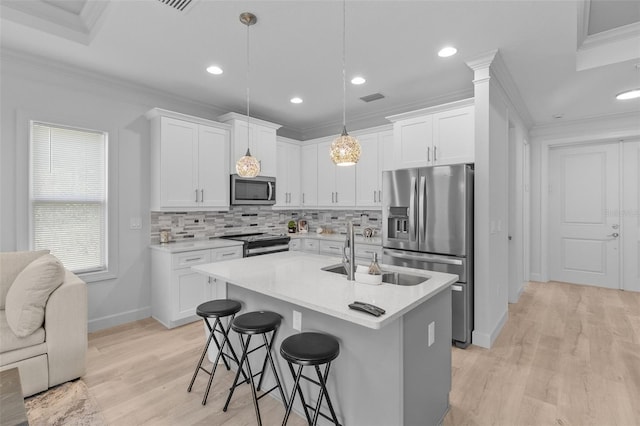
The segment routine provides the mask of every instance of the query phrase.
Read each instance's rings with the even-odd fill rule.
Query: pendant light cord
[[[247,36],[246,59],[247,66],[246,73],[246,78],[247,84],[246,88],[247,106],[247,152],[249,152],[250,136],[250,128],[249,130],[250,122],[250,35],[249,30],[250,24],[248,23],[246,24],[247,30]]]
[[[343,47],[342,51],[343,81],[343,132],[346,132],[346,0],[343,0]]]

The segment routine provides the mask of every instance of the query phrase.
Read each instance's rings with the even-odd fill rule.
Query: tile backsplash
[[[347,221],[352,220],[357,234],[361,234],[361,229],[369,227],[374,229],[376,236],[380,233],[382,212],[371,210],[273,210],[269,207],[238,206],[231,207],[229,211],[217,212],[151,212],[151,232],[150,239],[151,243],[159,243],[161,230],[170,230],[172,240],[178,241],[188,239],[205,239],[224,235],[254,232],[281,233],[288,233],[287,223],[291,220],[307,219],[310,232],[315,232],[318,227],[329,229],[335,233],[342,234],[346,233]]]

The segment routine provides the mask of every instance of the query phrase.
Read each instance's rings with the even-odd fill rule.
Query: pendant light
[[[247,83],[246,92],[247,103],[246,101],[247,113],[247,149],[246,154],[237,161],[236,166],[236,171],[239,176],[247,178],[254,178],[260,173],[260,164],[258,160],[251,155],[249,147],[250,137],[251,132],[249,128],[250,122],[250,97],[249,80],[250,64],[249,60],[250,56],[249,44],[249,27],[253,25],[257,22],[257,18],[254,14],[247,12],[240,14],[239,20],[247,27],[247,43],[246,54],[247,62],[246,79]]]
[[[360,144],[356,138],[348,135],[346,128],[346,0],[343,0],[343,50],[342,54],[343,78],[343,127],[341,135],[332,142],[330,152],[331,159],[337,166],[350,166],[354,165],[358,162],[361,152]]]

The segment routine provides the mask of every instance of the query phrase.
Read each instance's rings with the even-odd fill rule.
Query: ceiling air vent
[[[375,93],[359,98],[363,101],[368,103],[369,102],[375,101],[381,99],[383,99],[385,96],[383,94],[379,93]]]
[[[190,9],[197,0],[157,0],[164,4],[169,6],[181,12],[185,12]]]

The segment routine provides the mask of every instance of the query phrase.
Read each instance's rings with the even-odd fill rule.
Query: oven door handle
[[[260,254],[264,254],[272,252],[283,251],[287,250],[288,252],[289,247],[288,242],[287,244],[277,245],[271,245],[271,246],[251,248],[246,250],[246,256]]]

